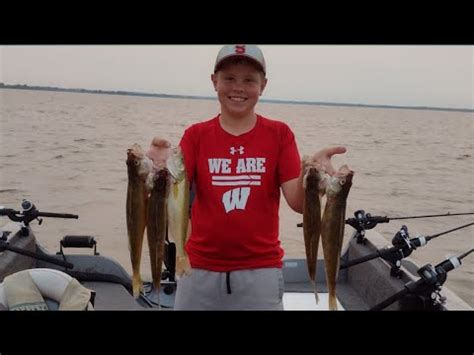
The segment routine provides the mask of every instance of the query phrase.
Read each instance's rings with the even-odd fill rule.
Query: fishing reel
[[[385,258],[392,266],[390,272],[391,276],[400,278],[402,273],[400,269],[401,265],[401,260],[409,256],[416,248],[415,244],[411,242],[407,226],[403,224],[401,228],[392,239],[392,244],[395,248],[393,253],[388,253]]]
[[[443,310],[443,306],[446,301],[446,297],[442,296],[440,292],[442,283],[439,279],[439,275],[435,269],[430,263],[418,269],[418,274],[422,277],[416,282],[410,282],[405,285],[403,296],[399,297],[398,299],[400,310],[425,310],[436,311]]]
[[[442,286],[447,279],[447,272],[455,268],[453,267],[449,268],[448,265],[453,266],[452,261],[449,259],[433,267],[431,264],[426,264],[417,271],[420,277],[419,283],[408,283],[406,286],[410,292],[402,298],[400,300],[400,306],[402,310],[420,309],[427,310],[440,310],[446,302],[447,298],[441,294]]]
[[[176,261],[176,247],[175,243],[169,241],[165,241],[164,249],[163,262],[165,266],[165,270],[163,271],[161,276],[162,280],[170,279],[168,281],[175,281]]]
[[[393,246],[376,250],[375,252],[349,261],[340,265],[340,269],[343,269],[380,257],[388,262],[391,266],[390,274],[391,276],[400,278],[402,276],[401,265],[401,260],[406,257],[409,256],[416,247],[413,239],[410,240],[407,226],[403,225],[401,229],[396,233],[392,240]],[[422,245],[419,242],[418,245]]]
[[[30,201],[24,198],[21,203],[21,210],[17,211],[12,209],[4,209],[5,214],[14,222],[19,222],[21,227],[20,232],[20,236],[26,237],[30,234],[28,229],[29,223],[35,219],[37,219],[40,226],[42,222],[42,219],[38,218],[39,212],[34,204]]]
[[[38,225],[41,225],[43,221],[42,219],[38,217],[39,212],[34,204],[30,201],[26,199],[23,199],[21,204],[22,210],[22,212],[24,216],[22,223],[22,225],[20,235],[23,236],[28,236],[29,234],[28,227],[29,223],[35,219],[38,220]]]
[[[365,231],[373,228],[379,223],[388,223],[390,218],[379,216],[373,216],[369,213],[366,214],[364,210],[358,210],[354,212],[355,218],[350,218],[345,221],[346,224],[348,224],[356,230],[356,231],[353,237],[357,239],[357,243],[366,245]]]
[[[176,246],[174,242],[169,241],[168,236],[168,231],[166,231],[166,235],[164,249],[163,261],[165,268],[162,272],[161,277],[163,289],[163,292],[168,295],[172,294],[176,289]]]
[[[466,252],[459,256],[454,256],[440,263],[433,267],[431,264],[427,264],[417,270],[420,277],[417,281],[411,281],[405,284],[403,289],[371,308],[370,310],[382,310],[399,299],[401,308],[405,310],[411,309],[436,310],[442,310],[447,298],[440,294],[442,286],[447,279],[447,273],[452,270],[458,267],[463,263],[460,261],[474,251],[474,248]]]
[[[41,226],[43,220],[39,217],[66,218],[78,219],[78,216],[73,214],[60,213],[40,212],[32,202],[26,199],[23,199],[21,205],[21,211],[16,210],[8,208],[0,208],[0,216],[6,215],[10,220],[15,222],[19,222],[21,227],[20,235],[25,237],[29,235],[29,223],[36,218]]]

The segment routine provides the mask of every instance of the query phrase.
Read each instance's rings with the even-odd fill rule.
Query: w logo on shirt
[[[222,201],[224,205],[226,213],[237,209],[244,210],[246,206],[248,198],[250,194],[250,187],[240,187],[242,188],[237,188],[230,190],[223,194]]]

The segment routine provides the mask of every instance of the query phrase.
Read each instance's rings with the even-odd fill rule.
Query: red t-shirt
[[[257,115],[257,122],[252,130],[236,137],[221,128],[218,116],[210,120],[193,125],[186,130],[180,143],[184,157],[189,179],[195,183],[196,190],[191,212],[192,232],[185,248],[189,256],[192,267],[221,272],[268,267],[282,267],[283,250],[280,246],[279,236],[279,218],[280,184],[300,176],[300,157],[293,133],[286,124]]]

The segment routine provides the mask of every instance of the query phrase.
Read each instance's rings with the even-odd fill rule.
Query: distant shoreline
[[[187,99],[210,100],[217,100],[217,98],[213,97],[186,95],[160,94],[124,91],[100,90],[73,88],[64,88],[43,86],[15,85],[0,83],[0,89],[34,90],[41,91],[55,91],[62,92],[85,93],[94,94],[117,95],[132,96],[149,97],[166,98]],[[386,105],[364,104],[342,103],[307,101],[282,100],[268,99],[261,99],[260,102],[265,103],[287,104],[306,105],[329,106],[339,106],[352,107],[373,108],[396,109],[429,110],[440,111],[470,112],[474,112],[474,109],[451,108],[420,106],[404,106]]]

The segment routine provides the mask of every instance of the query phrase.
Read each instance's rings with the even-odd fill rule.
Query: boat
[[[132,284],[131,275],[115,260],[98,252],[98,244],[93,236],[73,235],[64,236],[59,243],[59,250],[55,253],[51,253],[43,247],[33,231],[30,222],[40,217],[78,218],[74,215],[38,211],[32,202],[24,200],[21,211],[0,207],[0,216],[8,216],[10,221],[0,228],[0,309],[2,309],[1,285],[6,277],[27,270],[50,270],[75,279],[83,286],[92,291],[91,302],[94,310],[127,310],[142,311],[173,310],[175,294],[179,283],[174,274],[174,243],[167,241],[165,248],[164,266],[160,291],[160,305],[155,304],[148,296],[151,289],[151,282],[145,282],[143,291],[137,299],[132,296]],[[436,276],[442,263],[434,267],[427,265],[421,267],[409,258],[403,258],[399,264],[395,265],[382,258],[372,258],[340,270],[337,285],[338,310],[380,310],[473,310],[470,306],[452,291],[442,285],[446,279],[447,272],[435,283],[426,278]],[[318,258],[317,265],[316,286],[320,301],[316,305],[313,286],[310,281],[305,258],[288,258],[283,261],[284,294],[283,300],[284,310],[328,310],[324,260]],[[374,230],[367,230],[361,240],[360,231],[355,230],[342,252],[341,263],[345,264],[366,258],[386,246],[387,240]],[[49,309],[54,310],[59,309],[59,301],[44,297]],[[65,250],[69,248],[81,248],[89,250],[79,254],[68,254]],[[7,308],[3,301],[3,310]]]

